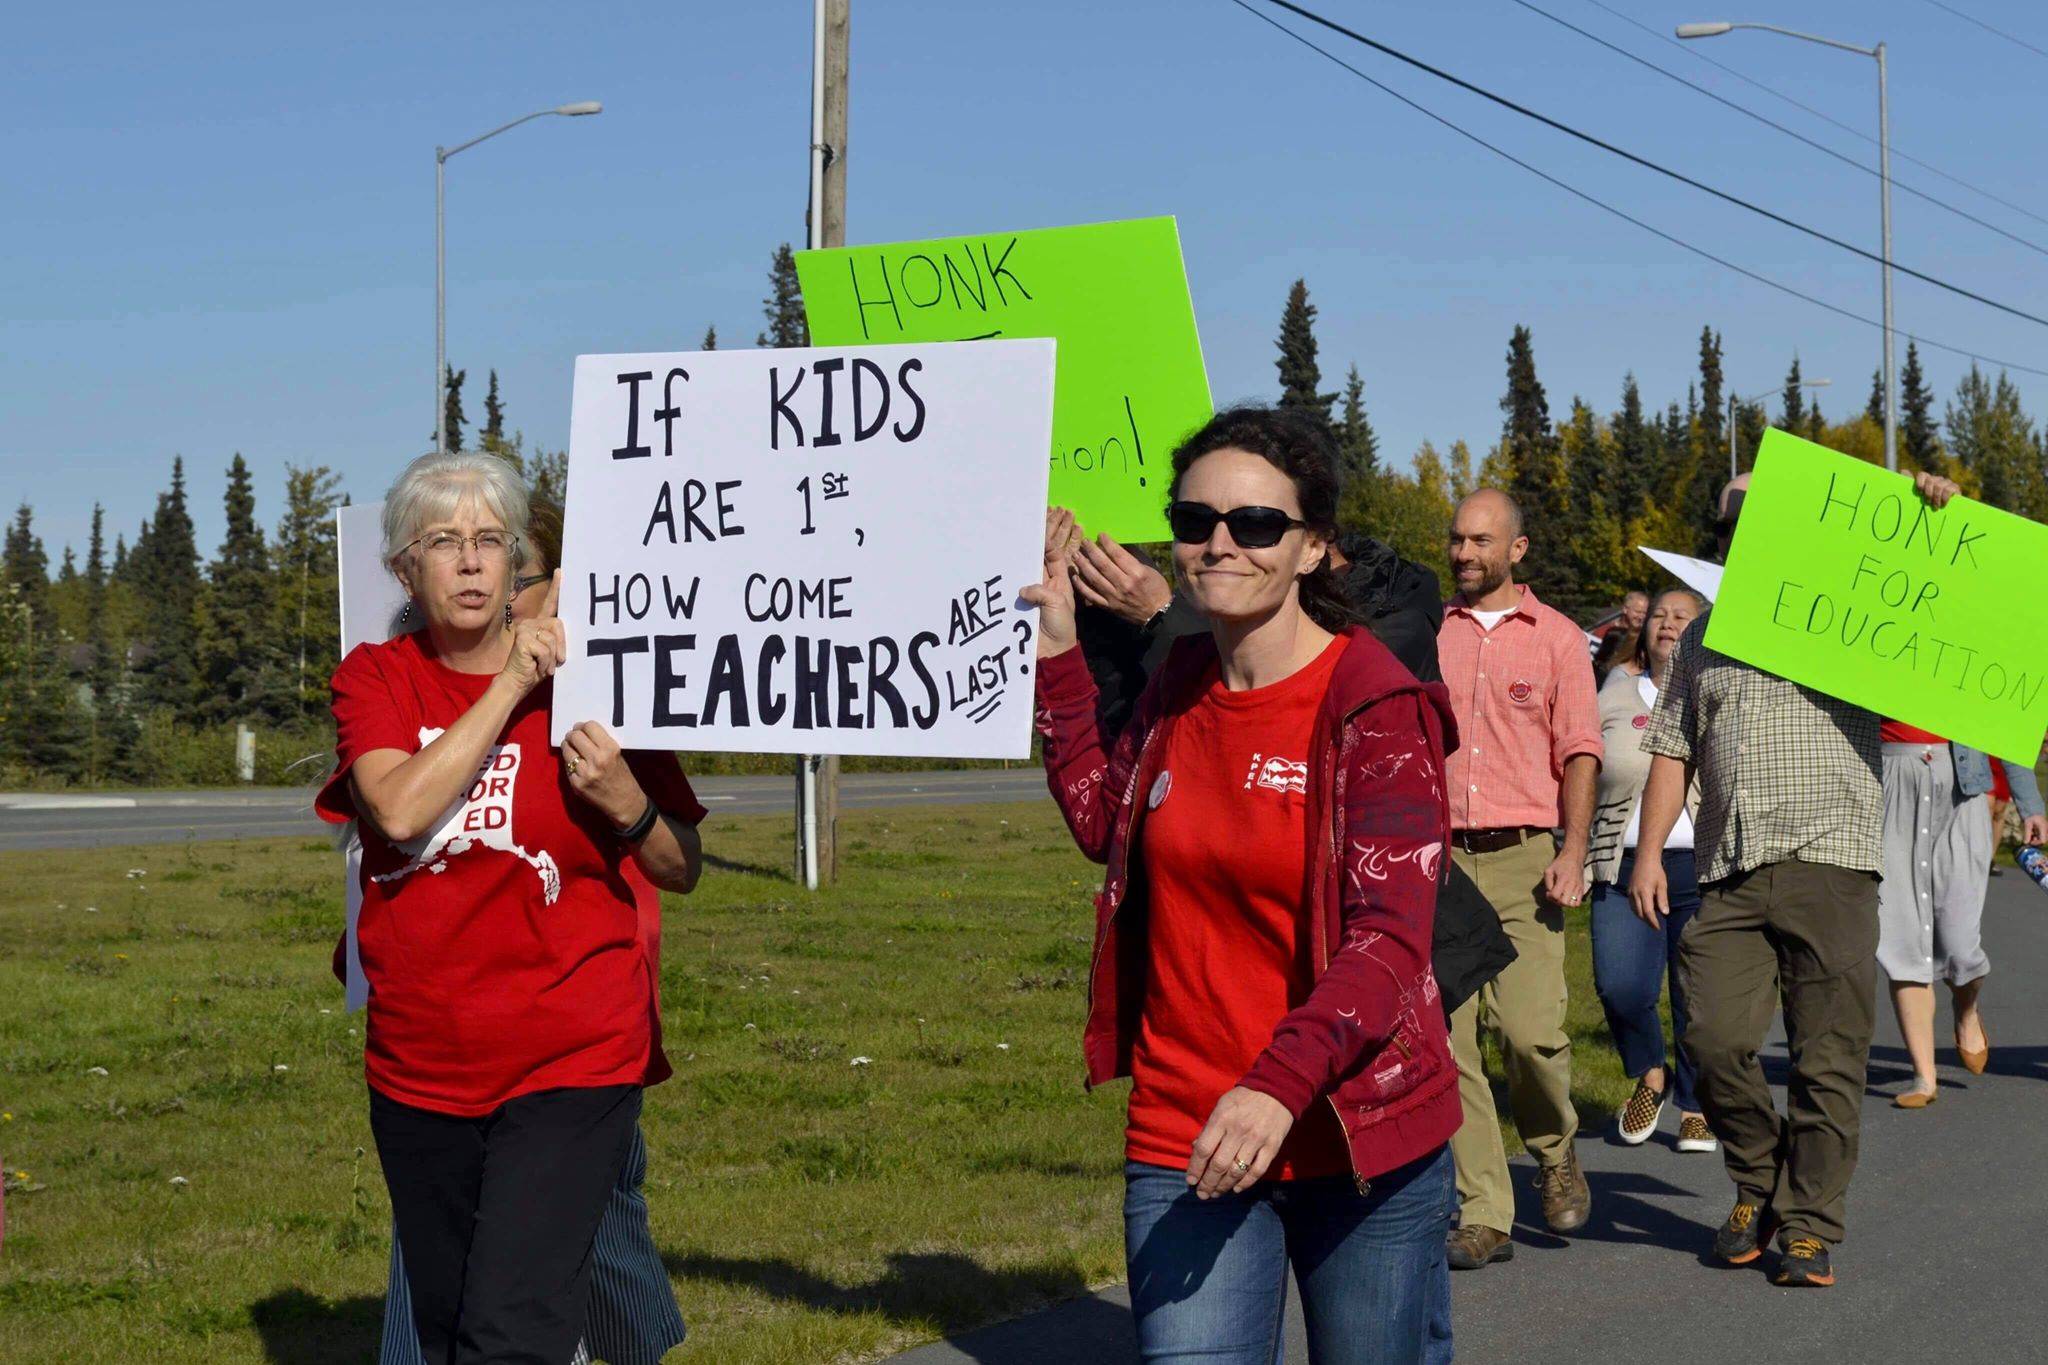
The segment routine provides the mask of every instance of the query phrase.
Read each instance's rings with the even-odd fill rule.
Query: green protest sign
[[[826,346],[1003,338],[1055,338],[1057,350],[1049,497],[1075,510],[1085,528],[1131,542],[1164,540],[1169,453],[1181,436],[1210,418],[1212,407],[1174,218],[1161,218],[801,252],[795,258],[813,345]]]
[[[1960,496],[1937,513],[1920,498],[1909,478],[1772,429],[1761,445],[1705,640],[1711,648],[1822,692],[2005,758],[2033,764],[2048,722],[2048,656],[2029,609],[2040,597],[2034,585],[2048,559],[2048,527]]]

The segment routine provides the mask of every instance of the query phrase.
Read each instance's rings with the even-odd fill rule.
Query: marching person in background
[[[686,1331],[665,1266],[652,1239],[643,1191],[648,1151],[642,1126],[635,1124],[626,1158],[606,1203],[593,1243],[590,1291],[583,1338],[570,1365],[587,1365],[594,1357],[611,1365],[658,1365],[664,1355],[685,1339]],[[513,621],[539,618],[560,559],[563,515],[557,505],[534,498],[531,502],[523,560],[510,588]],[[400,1241],[394,1234],[378,1365],[426,1365],[416,1329]],[[652,981],[659,980],[660,893],[630,858],[621,863],[620,872],[632,887]],[[653,1038],[644,1085],[656,1085],[673,1074],[660,1043],[659,997],[649,998],[649,1023]]]
[[[1883,745],[1883,879],[1880,887],[1878,961],[1888,978],[1895,1012],[1914,1072],[1914,1083],[1893,1098],[1894,1107],[1919,1110],[1934,1102],[1939,1093],[1934,1058],[1935,978],[1950,986],[1957,1057],[1970,1074],[1982,1074],[1989,1062],[1989,1040],[1979,1007],[1983,979],[1991,967],[1981,942],[1982,909],[1997,843],[1991,820],[1992,760],[1983,753],[1897,721],[1884,720],[1879,731]],[[2023,820],[2022,843],[2036,846],[2048,839],[2048,821],[2036,775],[2026,765],[1999,760]]]
[[[516,621],[510,600],[529,512],[526,489],[506,462],[479,452],[421,456],[397,479],[384,504],[385,560],[406,588],[423,629],[352,651],[333,676],[338,766],[315,803],[328,820],[358,820],[364,849],[359,947],[370,990],[366,1050],[371,1125],[392,1204],[420,1346],[429,1362],[516,1361],[553,1365],[572,1359],[585,1326],[594,1235],[627,1156],[656,1045],[649,1019],[654,986],[627,861],[663,890],[690,891],[701,870],[700,807],[672,755],[626,754],[593,722],[575,725],[558,751],[549,741],[551,678],[567,651],[552,584],[535,618]]]
[[[1846,1195],[1859,1151],[1860,1114],[1873,1026],[1884,798],[1878,718],[1869,712],[1706,648],[1707,613],[1685,629],[1641,745],[1652,757],[1629,893],[1639,916],[1659,928],[1674,908],[1662,854],[1695,780],[1700,791],[1694,843],[1703,902],[1679,944],[1690,1018],[1682,1042],[1697,1067],[1699,1096],[1738,1193],[1714,1240],[1714,1254],[1732,1265],[1755,1261],[1775,1228],[1781,1253],[1773,1282],[1791,1287],[1834,1284],[1830,1247],[1845,1236]],[[1757,1055],[1782,997],[1791,1065],[1787,1115],[1779,1115]],[[1725,558],[1744,496],[1737,480],[1723,490],[1718,528]],[[1930,507],[1939,508],[1959,490],[1953,482],[1922,471],[1914,485]]]
[[[1654,601],[1632,658],[1616,666],[1598,695],[1603,750],[1586,874],[1592,885],[1590,927],[1595,985],[1626,1074],[1637,1083],[1618,1120],[1618,1135],[1625,1144],[1638,1145],[1654,1134],[1666,1102],[1676,1102],[1680,1117],[1676,1148],[1682,1152],[1712,1152],[1718,1147],[1696,1099],[1694,1067],[1682,1046],[1669,1068],[1658,1006],[1668,975],[1674,1039],[1684,1037],[1689,1007],[1678,963],[1679,938],[1699,906],[1691,819],[1697,808],[1697,788],[1687,793],[1686,807],[1664,844],[1663,859],[1672,910],[1659,927],[1637,917],[1627,894],[1639,839],[1641,797],[1652,759],[1639,743],[1658,698],[1658,686],[1685,627],[1705,610],[1706,602],[1690,589],[1674,588],[1661,593]]]
[[[1482,488],[1459,504],[1449,535],[1449,552],[1459,591],[1446,608],[1438,650],[1463,744],[1447,761],[1455,859],[1497,911],[1518,956],[1454,1014],[1451,1026],[1465,1120],[1453,1142],[1462,1212],[1448,1252],[1452,1268],[1469,1269],[1511,1258],[1514,1203],[1504,1147],[1481,1051],[1481,1023],[1497,1031],[1518,1131],[1539,1165],[1537,1182],[1546,1223],[1557,1233],[1577,1231],[1590,1217],[1591,1196],[1573,1146],[1578,1123],[1570,1092],[1571,1040],[1566,1028],[1564,908],[1584,899],[1587,848],[1601,748],[1598,709],[1582,631],[1511,576],[1528,547],[1520,510],[1504,492]]]
[[[1077,643],[1070,513],[1048,514],[1044,582],[1024,593],[1039,608],[1038,720],[1051,789],[1083,853],[1109,867],[1100,897],[1084,1054],[1091,1085],[1129,1074],[1125,1214],[1130,1293],[1142,1359],[1269,1365],[1277,1358],[1290,1261],[1301,1291],[1312,1361],[1322,1365],[1450,1359],[1450,1306],[1444,1247],[1454,1177],[1446,1142],[1458,1122],[1456,1079],[1429,959],[1440,862],[1448,832],[1441,764],[1452,726],[1440,689],[1420,684],[1353,616],[1329,564],[1338,482],[1327,433],[1298,415],[1257,408],[1222,412],[1175,450],[1169,513],[1177,572],[1211,631],[1179,641],[1147,685],[1120,737],[1101,732],[1095,685]]]

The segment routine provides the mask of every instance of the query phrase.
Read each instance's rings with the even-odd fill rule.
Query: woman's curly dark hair
[[[1293,482],[1306,529],[1334,549],[1339,536],[1337,515],[1341,486],[1334,446],[1325,428],[1309,416],[1290,410],[1251,404],[1224,409],[1184,439],[1172,453],[1169,498],[1178,499],[1183,476],[1195,461],[1218,450],[1235,449],[1264,458]],[[1334,633],[1360,621],[1327,554],[1319,567],[1298,579],[1300,607],[1317,625]]]

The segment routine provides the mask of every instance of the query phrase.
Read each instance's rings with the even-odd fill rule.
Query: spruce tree
[[[1917,346],[1910,341],[1900,379],[1901,395],[1898,439],[1911,466],[1917,470],[1942,472],[1947,463],[1942,454],[1939,436],[1932,414],[1932,394],[1927,386],[1917,353]]]
[[[1973,363],[1946,412],[1944,423],[1950,447],[1964,470],[1976,475],[1983,501],[2035,520],[2048,519],[2048,479],[2044,479],[2042,452],[2035,440],[2032,423],[2023,410],[2016,387],[2002,371],[1994,386]]]
[[[108,576],[104,550],[102,506],[96,502],[93,509],[85,574],[87,669],[96,709],[104,711],[115,703],[115,683],[118,677],[107,617]]]
[[[1612,479],[1605,484],[1603,503],[1618,525],[1624,529],[1644,516],[1655,477],[1651,436],[1645,420],[1639,387],[1632,373],[1625,374],[1622,407],[1612,420],[1613,446]]]
[[[1320,374],[1313,324],[1318,311],[1310,301],[1304,280],[1299,278],[1291,286],[1284,309],[1276,344],[1281,356],[1275,363],[1279,373],[1281,393],[1278,407],[1306,412],[1328,428],[1330,421],[1330,406],[1336,395],[1320,392]]]
[[[463,450],[463,430],[467,422],[460,391],[466,378],[466,371],[455,371],[450,365],[444,377],[444,423],[446,430],[447,451],[453,452]]]
[[[199,673],[197,621],[201,583],[193,526],[188,505],[181,457],[176,457],[171,490],[158,496],[157,510],[148,527],[148,553],[137,593],[150,604],[145,623],[150,651],[143,669],[143,696],[148,705],[171,708],[180,719],[191,719]],[[141,555],[130,555],[132,571]]]
[[[1369,505],[1371,487],[1379,472],[1377,458],[1378,442],[1364,407],[1362,380],[1354,363],[1349,369],[1343,393],[1342,415],[1337,440],[1340,462],[1340,471],[1347,488],[1355,487],[1364,491]]]
[[[488,371],[488,388],[485,400],[486,422],[480,436],[480,446],[487,451],[495,453],[505,444],[504,425],[504,409],[500,396],[498,378],[494,368]]]
[[[1806,408],[1799,361],[1795,354],[1787,375],[1781,397],[1781,419],[1778,424],[1779,428],[1793,434],[1804,435],[1807,430]]]
[[[67,544],[64,548],[56,581],[59,585],[68,586],[75,584],[78,576],[73,548]]]
[[[40,537],[33,532],[33,509],[25,502],[18,507],[16,515],[5,534],[4,551],[0,551],[0,564],[4,564],[5,581],[14,585],[20,594],[20,600],[33,614],[33,628],[38,639],[50,628],[52,613],[47,555]]]
[[[1881,429],[1884,423],[1885,403],[1885,395],[1881,367],[1874,371],[1870,395],[1866,406],[1865,417]]]
[[[1572,581],[1569,554],[1572,537],[1584,519],[1584,508],[1575,509],[1567,484],[1567,472],[1560,444],[1551,425],[1546,395],[1536,373],[1531,333],[1526,326],[1515,326],[1507,353],[1507,388],[1499,405],[1505,417],[1500,448],[1508,479],[1508,491],[1522,508],[1530,546],[1518,578],[1534,588],[1540,599],[1570,611],[1579,594]]]
[[[1693,475],[1686,491],[1684,522],[1688,528],[1693,555],[1710,558],[1716,550],[1715,524],[1719,491],[1725,478],[1728,439],[1727,398],[1724,389],[1721,340],[1709,326],[1703,326],[1699,343],[1699,404],[1694,443]]]
[[[226,529],[218,555],[210,566],[206,639],[202,651],[201,718],[215,722],[253,719],[276,699],[274,611],[270,593],[273,580],[263,533],[256,520],[254,494],[247,463],[238,452],[231,461],[224,501]]]
[[[757,336],[757,346],[779,348],[805,347],[810,344],[808,326],[803,306],[800,282],[791,245],[786,242],[778,246],[771,259],[770,292],[763,302],[763,311],[768,327]]]
[[[709,325],[700,345],[700,351],[714,351],[718,349],[717,336],[715,325]]]
[[[126,568],[129,553],[124,535],[117,533],[115,547],[111,569],[111,574],[117,578],[123,574]]]

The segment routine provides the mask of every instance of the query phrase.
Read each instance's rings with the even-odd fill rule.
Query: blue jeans
[[[1144,1362],[1201,1361],[1205,1365],[1278,1365],[1284,1346],[1285,1277],[1291,1263],[1300,1289],[1312,1365],[1390,1365],[1451,1360],[1450,1288],[1445,1246],[1457,1205],[1453,1164],[1447,1147],[1373,1179],[1363,1196],[1348,1176],[1258,1184],[1243,1193],[1199,1201],[1186,1184],[1184,1170],[1128,1162],[1125,1208],[1127,1263],[1140,1355]]]
[[[1633,1079],[1666,1065],[1666,1049],[1657,1005],[1668,978],[1674,1039],[1683,1039],[1690,1015],[1678,968],[1680,935],[1702,904],[1692,849],[1668,849],[1663,856],[1671,908],[1661,931],[1646,924],[1633,912],[1628,893],[1635,852],[1625,852],[1615,881],[1594,884],[1590,920],[1595,985],[1626,1074]],[[1696,1069],[1683,1046],[1676,1048],[1676,1066],[1667,1072],[1666,1095],[1683,1113],[1701,1113],[1695,1091]]]

